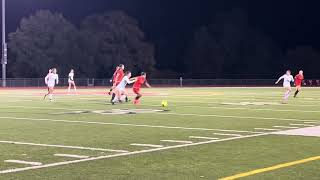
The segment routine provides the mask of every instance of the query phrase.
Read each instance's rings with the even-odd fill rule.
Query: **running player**
[[[287,69],[286,74],[285,74],[278,79],[275,84],[278,84],[283,78],[283,86],[285,90],[284,98],[283,99],[283,103],[287,103],[288,99],[290,96],[292,90],[291,87],[291,82],[294,82],[293,75],[292,77],[291,72],[292,71],[288,70]]]
[[[74,91],[75,93],[76,91],[76,87],[74,79],[74,71],[72,68],[68,76],[68,82],[69,86],[68,89],[68,93],[70,93],[71,88],[73,85]]]
[[[116,95],[114,94],[116,93],[112,93],[112,92],[116,87],[120,83],[124,76],[124,72],[125,66],[123,64],[119,64],[121,65],[117,66],[116,70],[113,75],[112,83],[113,83],[111,88],[108,94],[111,95],[111,92],[112,94],[111,102],[113,101]]]
[[[123,103],[122,102],[121,98],[123,95],[126,96],[126,101],[128,101],[127,96],[126,90],[125,89],[127,84],[131,84],[135,82],[134,80],[130,80],[131,74],[130,70],[129,72],[128,70],[125,74],[125,75],[121,81],[116,87],[113,92],[114,92],[115,96],[115,98],[110,102],[114,105],[117,102]]]
[[[48,88],[48,93],[44,96],[44,100],[49,94],[49,96],[50,101],[53,101],[53,93],[55,85],[59,83],[59,80],[56,68],[52,68],[54,69],[49,70],[49,72],[47,76],[45,78],[45,82]]]
[[[149,89],[151,87],[146,80],[146,76],[147,76],[145,72],[143,72],[142,71],[141,76],[140,76],[133,78],[135,79],[135,83],[133,85],[133,91],[136,95],[135,99],[133,103],[136,105],[140,104],[140,99],[142,96],[142,94],[140,92],[141,87],[144,83]]]
[[[303,70],[301,70],[298,72],[300,73],[295,76],[295,81],[296,91],[294,95],[294,98],[296,98],[298,94],[301,90],[302,86],[302,83],[304,79]]]

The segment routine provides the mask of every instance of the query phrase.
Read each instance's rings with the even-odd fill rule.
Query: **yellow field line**
[[[232,180],[236,179],[253,175],[261,173],[275,170],[279,169],[296,165],[309,162],[311,161],[320,160],[320,156],[314,156],[316,157],[312,157],[304,159],[291,162],[280,164],[273,166],[265,168],[258,169],[251,171],[243,173],[238,174],[231,176],[219,179],[222,180]]]

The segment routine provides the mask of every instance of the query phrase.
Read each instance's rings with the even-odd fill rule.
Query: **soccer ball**
[[[162,107],[167,107],[168,106],[168,102],[164,100],[161,102]]]

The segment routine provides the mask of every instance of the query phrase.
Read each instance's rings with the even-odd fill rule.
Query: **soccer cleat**
[[[133,104],[135,105],[139,105],[140,103],[140,101],[138,100],[134,100]]]

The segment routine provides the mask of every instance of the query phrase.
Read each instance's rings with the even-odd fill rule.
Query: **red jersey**
[[[295,82],[296,86],[300,86],[301,85],[303,80],[304,80],[304,76],[300,74],[299,74],[295,76]]]
[[[133,83],[133,88],[136,89],[140,89],[143,84],[145,83],[146,79],[144,76],[138,76],[134,84]]]
[[[124,74],[123,69],[119,68],[120,69],[116,70],[115,75],[113,81],[116,82],[121,82],[122,78],[123,80]]]

